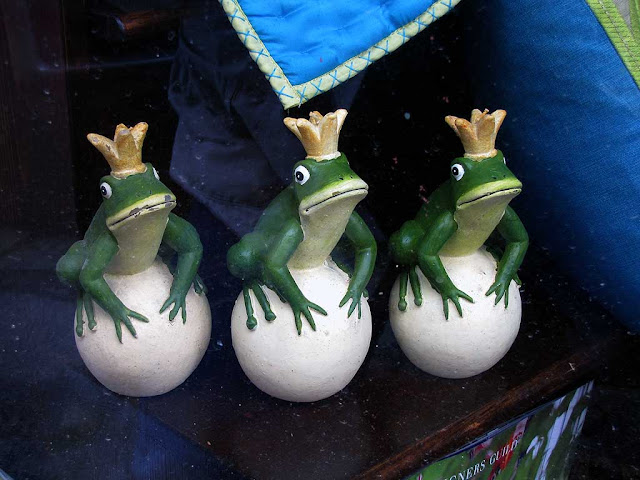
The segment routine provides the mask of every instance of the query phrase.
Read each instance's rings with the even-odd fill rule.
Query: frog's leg
[[[364,295],[366,286],[370,279],[375,265],[375,261],[377,254],[377,246],[373,235],[366,224],[356,212],[353,212],[350,217],[345,230],[345,234],[355,248],[355,266],[353,274],[350,279],[349,285],[346,293],[339,305],[341,307],[351,300],[351,302],[348,312],[349,317],[357,306],[359,319],[361,316],[361,297]]]
[[[93,330],[96,325],[94,317],[93,306],[90,295],[83,291],[79,281],[80,273],[86,258],[86,242],[83,240],[74,243],[63,257],[58,262],[56,266],[56,272],[59,278],[64,282],[73,285],[78,291],[77,297],[75,318],[76,322],[76,333],[79,337],[83,335],[84,326],[83,312],[86,311],[89,328]]]
[[[315,310],[323,315],[327,315],[326,311],[321,307],[308,300],[299,289],[287,266],[289,260],[303,239],[304,235],[300,224],[295,220],[291,220],[281,226],[279,234],[271,239],[271,246],[264,262],[264,277],[269,283],[273,284],[276,290],[287,300],[293,312],[297,333],[301,335],[302,325],[302,317],[304,316],[313,330],[317,329],[311,311]]]
[[[462,316],[462,310],[459,299],[463,298],[473,303],[473,299],[467,294],[456,287],[451,280],[446,271],[442,263],[438,253],[457,229],[457,225],[451,212],[444,211],[434,221],[431,228],[427,231],[420,244],[417,257],[419,266],[433,288],[440,293],[443,301],[443,308],[446,320],[448,319],[449,309],[449,299],[453,302],[459,314]]]
[[[498,263],[498,267],[494,283],[485,294],[488,296],[496,292],[496,297],[495,304],[499,303],[502,297],[505,296],[505,308],[508,308],[508,290],[511,280],[516,277],[516,273],[522,262],[527,249],[529,241],[527,233],[524,226],[515,212],[511,207],[507,207],[504,215],[497,227],[498,232],[507,241],[505,251]]]
[[[158,253],[158,255],[163,262],[167,267],[172,276],[173,276],[176,270],[176,266],[173,258],[175,253],[169,246],[165,244],[161,244]],[[193,286],[195,293],[200,294],[205,294],[209,291],[197,272],[193,281]]]
[[[148,322],[147,318],[140,314],[127,308],[112,291],[104,279],[104,271],[118,251],[118,245],[114,237],[109,234],[105,234],[100,236],[93,242],[79,276],[80,284],[86,293],[112,317],[119,341],[122,342],[122,324],[124,324],[133,336],[137,335],[129,317]]]
[[[169,296],[160,309],[162,314],[169,306],[173,305],[168,318],[172,321],[181,309],[183,322],[186,323],[186,296],[197,274],[198,267],[202,258],[203,248],[197,232],[190,223],[174,214],[169,215],[162,241],[178,254],[178,260]]]
[[[350,278],[353,276],[354,272],[353,268],[345,262],[340,259],[334,259],[332,256],[331,259],[339,269],[345,273]],[[369,298],[369,295],[367,289],[365,288],[362,293],[362,294],[365,298]]]
[[[492,255],[497,264],[499,263],[501,259],[504,252],[498,245],[492,243],[490,244],[485,244],[486,251]],[[513,278],[517,284],[521,286],[522,282],[517,273],[515,273]]]
[[[77,288],[81,288],[79,282],[79,276],[86,258],[86,242],[83,240],[74,243],[56,264],[56,273],[60,280]]]

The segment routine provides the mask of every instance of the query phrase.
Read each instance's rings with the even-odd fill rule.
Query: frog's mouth
[[[474,189],[461,196],[456,203],[456,209],[462,209],[466,208],[489,201],[494,202],[498,201],[507,203],[521,193],[522,185],[518,180],[511,180],[507,181],[493,182]]]
[[[368,193],[368,186],[362,179],[353,179],[338,183],[334,186],[328,187],[302,200],[299,207],[299,213],[302,215],[310,215],[315,211],[333,204],[339,202],[349,199],[356,204],[364,198]]]
[[[111,230],[118,228],[127,223],[141,216],[157,211],[166,209],[171,210],[176,206],[176,199],[174,195],[170,194],[157,194],[139,201],[128,208],[106,219],[107,227]]]

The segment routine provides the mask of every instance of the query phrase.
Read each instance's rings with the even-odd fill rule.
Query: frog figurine
[[[208,345],[211,326],[210,310],[205,296],[206,290],[197,273],[202,254],[202,245],[194,226],[170,211],[176,206],[176,197],[160,180],[158,173],[151,164],[142,162],[142,146],[148,127],[147,123],[139,123],[131,129],[122,124],[117,125],[113,141],[95,133],[86,137],[104,156],[111,167],[111,173],[100,180],[99,188],[103,201],[82,240],[73,244],[57,264],[56,270],[60,279],[78,288],[75,322],[76,343],[86,365],[96,378],[113,391],[131,396],[147,396],[163,393],[182,383],[199,363]],[[137,339],[123,343],[122,325]],[[171,322],[181,313],[183,327],[179,328]],[[84,317],[92,334],[85,336]],[[177,253],[177,262],[173,268],[172,252]],[[131,319],[141,322],[135,327]],[[139,339],[136,327],[142,331]]]
[[[503,153],[495,148],[496,135],[506,115],[504,109],[492,112],[473,109],[470,120],[449,116],[444,119],[462,141],[465,151],[464,155],[451,161],[449,179],[433,192],[413,220],[408,221],[390,237],[391,254],[402,270],[390,297],[390,313],[394,332],[403,350],[414,364],[431,373],[447,377],[467,377],[490,368],[508,351],[519,329],[521,310],[517,271],[523,261],[528,245],[528,235],[521,221],[508,203],[522,191],[522,184],[508,168]],[[495,231],[506,244],[503,254],[495,247],[485,248],[484,244]],[[413,305],[407,301],[408,285],[413,295]],[[450,301],[458,314],[450,314]]]
[[[371,335],[371,319],[365,288],[373,272],[377,249],[372,233],[354,208],[368,194],[368,186],[351,168],[345,155],[338,151],[338,136],[348,111],[341,109],[325,115],[313,111],[308,119],[285,118],[284,123],[303,143],[308,157],[297,162],[292,169],[293,181],[266,208],[253,231],[231,247],[228,253],[228,266],[231,273],[243,281],[244,287],[232,313],[232,334],[234,349],[244,371],[256,386],[273,396],[293,401],[313,401],[330,396],[344,387],[356,373],[367,353]],[[332,260],[331,254],[343,235],[355,249],[354,269]],[[303,329],[303,319],[309,325]]]

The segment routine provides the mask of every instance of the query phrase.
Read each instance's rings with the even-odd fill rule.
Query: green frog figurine
[[[306,299],[288,269],[311,269],[329,261],[331,252],[344,234],[355,248],[355,266],[346,292],[340,303],[340,307],[350,302],[348,317],[358,308],[358,317],[361,313],[361,299],[374,268],[377,249],[374,238],[364,221],[353,209],[367,195],[368,186],[350,167],[346,156],[338,151],[338,136],[347,114],[346,110],[341,109],[323,116],[317,112],[311,112],[309,120],[286,118],[283,123],[301,140],[308,156],[295,164],[292,170],[293,180],[271,203],[263,213],[253,232],[246,235],[228,251],[228,268],[233,275],[244,281],[243,291],[247,317],[246,326],[253,331],[257,325],[249,290],[253,292],[264,312],[266,321],[273,321],[276,317],[261,287],[266,286],[276,292],[282,301],[286,301],[292,309],[298,336],[302,330],[302,316],[315,331],[316,325],[311,310],[326,316],[325,308]]]
[[[128,308],[118,297],[104,279],[104,274],[133,275],[149,268],[163,246],[167,255],[171,250],[177,253],[177,264],[173,272],[173,280],[169,295],[160,308],[160,314],[172,306],[169,317],[172,321],[182,309],[182,318],[185,323],[187,316],[185,299],[192,283],[197,294],[205,293],[205,289],[196,273],[202,256],[202,245],[194,226],[170,211],[176,206],[176,197],[160,180],[157,172],[151,164],[142,162],[141,152],[148,125],[140,122],[131,129],[122,124],[117,126],[113,140],[92,133],[86,137],[104,156],[111,167],[111,173],[100,180],[99,188],[103,200],[82,240],[73,244],[57,264],[56,270],[60,279],[76,287],[79,291],[76,312],[76,334],[80,337],[84,332],[83,310],[86,315],[89,329],[96,329],[93,300],[112,318],[118,340],[122,343],[122,323],[135,338],[136,331],[130,319],[149,322],[145,316]]]
[[[431,194],[414,219],[406,222],[390,239],[390,249],[394,260],[404,268],[400,276],[398,309],[404,312],[407,308],[407,285],[411,286],[415,304],[420,307],[422,300],[422,293],[416,267],[420,269],[430,284],[442,297],[445,319],[449,317],[449,300],[453,303],[458,312],[462,316],[461,298],[473,303],[475,299],[455,286],[446,271],[440,257],[462,257],[475,253],[496,230],[506,242],[504,253],[500,256],[495,250],[491,251],[498,263],[494,281],[486,292],[487,297],[495,292],[495,305],[504,298],[505,309],[508,305],[509,287],[512,280],[520,283],[517,273],[528,246],[528,235],[521,221],[509,204],[511,200],[521,192],[522,184],[508,168],[503,153],[494,147],[497,132],[507,114],[503,109],[490,113],[474,109],[470,121],[449,115],[444,119],[462,141],[465,151],[464,155],[451,161],[449,179]]]

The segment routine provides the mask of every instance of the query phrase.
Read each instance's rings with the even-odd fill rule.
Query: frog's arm
[[[524,226],[515,212],[511,207],[507,207],[504,215],[497,227],[498,232],[506,241],[506,247],[503,255],[499,262],[495,280],[492,285],[486,293],[487,297],[495,292],[496,296],[495,305],[499,302],[504,295],[506,309],[508,305],[508,291],[511,280],[516,279],[517,272],[523,260],[528,247],[529,239]]]
[[[282,227],[278,236],[274,238],[270,251],[265,260],[265,276],[266,283],[273,285],[280,295],[285,298],[290,305],[294,314],[296,328],[300,336],[302,325],[301,316],[305,317],[315,332],[316,326],[310,308],[326,316],[326,311],[319,306],[309,301],[300,291],[287,266],[288,261],[295,252],[298,246],[302,242],[304,234],[299,223],[294,220],[290,220]]]
[[[455,286],[449,277],[439,257],[438,253],[458,228],[453,215],[450,211],[442,211],[430,226],[422,240],[418,250],[418,265],[430,283],[433,288],[439,292],[443,300],[443,307],[445,316],[448,320],[449,308],[448,301],[451,300],[454,304],[459,314],[462,315],[462,311],[459,299],[461,297],[473,303],[473,299]]]
[[[374,237],[366,224],[356,212],[353,212],[345,229],[345,234],[355,247],[355,266],[353,275],[351,277],[347,291],[339,305],[341,307],[351,300],[351,304],[348,311],[348,317],[352,314],[356,307],[358,308],[358,318],[361,318],[361,298],[374,269],[377,252],[377,246]]]
[[[124,324],[135,338],[136,332],[129,318],[130,317],[146,322],[149,320],[142,315],[127,308],[113,292],[103,278],[104,272],[107,266],[118,251],[118,245],[114,237],[109,234],[104,234],[95,239],[88,250],[87,257],[79,276],[79,280],[82,287],[113,319],[119,341],[122,342],[122,333],[121,324]]]
[[[173,304],[168,318],[172,321],[182,308],[182,323],[186,323],[186,296],[196,276],[203,252],[203,248],[198,234],[194,227],[188,222],[175,214],[170,213],[163,237],[162,242],[177,252],[178,258],[173,280],[169,296],[160,309],[160,314]]]

